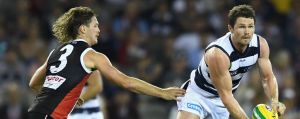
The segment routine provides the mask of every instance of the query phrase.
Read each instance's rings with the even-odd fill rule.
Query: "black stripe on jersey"
[[[216,88],[212,85],[213,84],[208,83],[204,77],[203,76],[201,70],[198,70],[198,68],[195,72],[195,77],[194,79],[197,86],[202,89],[210,93],[216,95],[214,96],[218,96],[218,95],[217,91],[213,90],[214,89]],[[201,68],[200,66],[199,68]],[[212,87],[213,89],[211,89]]]
[[[229,57],[229,54],[224,50],[226,49],[224,49],[220,46],[216,45],[212,45],[208,47],[205,49],[205,52],[211,48],[214,47],[216,47],[220,49]]]
[[[236,50],[231,53],[229,57],[230,57],[230,61],[233,62],[241,58],[246,58],[247,57],[257,55],[255,54],[259,53],[259,48],[257,47],[249,47],[245,50],[247,51],[243,54],[242,55],[237,51]]]
[[[189,84],[190,84],[190,80],[188,80],[180,87],[185,90],[186,90]]]
[[[195,77],[194,79],[197,86],[202,89],[210,93],[215,95],[215,96],[219,97],[218,92],[215,90],[212,89],[216,89],[212,84],[208,83],[202,74],[202,71],[198,69],[202,69],[201,68],[200,66],[195,72]],[[232,85],[234,85],[231,87],[236,87],[234,86],[238,85],[242,78],[235,80],[232,81]],[[233,90],[232,89],[232,93],[236,93],[234,92],[238,89],[237,88]]]
[[[239,84],[240,80],[241,82],[242,77],[236,80],[233,80],[232,83],[232,87],[234,87]]]
[[[233,71],[229,71],[231,76],[234,76],[241,73],[246,73],[250,68],[251,67],[254,65],[256,64],[254,64],[252,65],[243,67],[239,67],[239,68]]]

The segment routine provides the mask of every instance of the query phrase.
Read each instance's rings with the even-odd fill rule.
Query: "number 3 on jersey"
[[[57,59],[61,62],[59,66],[58,67],[56,66],[50,66],[50,69],[51,73],[57,73],[64,69],[67,63],[67,58],[72,52],[74,48],[72,45],[67,45],[63,47],[60,51],[62,51],[66,50],[66,52],[59,57],[61,58]]]

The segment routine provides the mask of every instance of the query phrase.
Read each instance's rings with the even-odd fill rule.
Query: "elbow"
[[[33,91],[38,91],[39,89],[39,85],[35,84],[31,82],[29,84],[30,89],[35,90]]]
[[[32,90],[33,89],[35,88],[35,85],[31,82],[30,81],[29,86]]]
[[[269,75],[264,75],[262,79],[262,81],[266,81],[264,82],[269,81],[270,81],[274,79],[276,77],[272,74],[267,74]]]
[[[30,89],[34,91],[39,91],[38,87],[37,86],[29,85]]]

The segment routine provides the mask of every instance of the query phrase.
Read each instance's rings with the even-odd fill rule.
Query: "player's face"
[[[232,35],[233,40],[239,44],[244,46],[248,45],[251,40],[255,30],[254,19],[250,18],[240,17],[238,17],[235,24],[233,28],[230,29],[231,32],[233,36]]]
[[[87,36],[91,44],[92,45],[96,44],[98,42],[97,39],[98,38],[100,34],[100,30],[98,26],[99,26],[99,24],[96,17],[94,17],[96,16],[92,17],[91,22],[88,26],[87,31]]]

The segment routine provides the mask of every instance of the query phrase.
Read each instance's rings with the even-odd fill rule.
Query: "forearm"
[[[221,98],[225,106],[230,113],[231,116],[235,119],[248,119],[247,115],[246,114],[237,101],[233,96],[224,96]]]
[[[128,77],[129,81],[125,87],[127,89],[134,92],[147,95],[152,96],[158,97],[162,97],[163,93],[163,89],[160,88],[144,81],[133,77]]]
[[[270,100],[273,101],[278,101],[278,88],[277,81],[275,77],[275,76],[270,77],[272,78],[267,79],[263,79],[263,85],[265,93]]]

